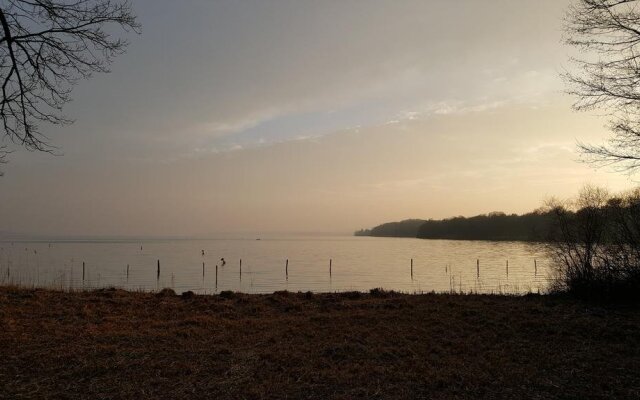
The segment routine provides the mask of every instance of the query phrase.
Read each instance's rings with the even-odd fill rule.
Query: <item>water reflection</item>
[[[490,292],[517,293],[545,291],[548,286],[550,263],[541,245],[517,242],[461,241],[355,237],[287,238],[192,240],[52,242],[0,242],[0,283],[71,289],[115,286],[131,290],[155,290],[169,286],[178,292],[190,290],[201,293],[212,293],[229,290],[251,293],[264,293],[279,290],[323,292],[357,290],[365,291],[376,287],[407,292]]]

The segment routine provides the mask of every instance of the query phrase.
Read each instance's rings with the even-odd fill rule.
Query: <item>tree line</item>
[[[537,241],[545,245],[550,256],[554,261],[554,290],[572,293],[585,298],[629,299],[640,300],[640,188],[622,194],[612,194],[601,188],[585,186],[575,199],[562,201],[554,199],[547,201],[544,207],[532,212],[521,215],[496,212],[468,217],[456,217],[439,220],[424,220],[414,219],[383,224],[368,230],[364,229],[356,232],[359,236],[410,237],[428,239]]]
[[[368,230],[364,229],[355,232],[355,236],[398,237],[410,237],[428,239],[473,240],[506,240],[529,241],[544,241],[550,226],[552,217],[550,211],[541,209],[533,212],[521,215],[495,212],[468,217],[459,216],[440,220],[428,219],[429,220],[413,219],[396,222],[385,223]]]

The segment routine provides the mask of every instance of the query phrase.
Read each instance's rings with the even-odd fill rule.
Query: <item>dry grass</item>
[[[640,311],[631,307],[595,307],[566,298],[549,296],[492,296],[365,294],[353,293],[320,295],[283,293],[270,295],[178,296],[108,290],[72,293],[0,287],[0,399],[56,399],[249,398],[312,398],[549,399],[640,399]]]

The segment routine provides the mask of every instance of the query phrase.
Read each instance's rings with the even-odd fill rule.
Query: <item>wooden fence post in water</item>
[[[126,275],[128,281],[129,275],[129,264],[127,264]]]
[[[411,278],[413,281],[413,258],[411,258],[410,263],[410,268]]]
[[[158,258],[157,263],[157,280],[159,280],[160,274],[160,261]]]
[[[479,278],[480,273],[479,260],[478,258],[477,260],[477,277]]]
[[[83,260],[82,267],[82,279],[84,283],[85,277],[85,263]]]
[[[240,278],[241,280],[242,272],[242,259],[240,259],[239,262],[239,272]]]
[[[218,282],[218,266],[216,263],[215,283],[215,286],[217,290]]]
[[[332,259],[330,259],[329,265],[329,269],[330,277],[332,276]]]
[[[288,281],[288,267],[289,261],[290,260],[286,259],[285,270],[286,278]]]
[[[508,278],[509,272],[509,263],[507,259],[506,262],[506,274]]]
[[[537,276],[537,261],[538,260],[534,259],[534,276]]]
[[[202,266],[202,275],[204,279],[205,276],[205,264],[203,261]]]

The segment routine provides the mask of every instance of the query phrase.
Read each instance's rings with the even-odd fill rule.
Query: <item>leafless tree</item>
[[[605,207],[608,196],[607,192],[598,188],[587,186],[581,190],[577,200],[570,202],[566,201],[550,200],[547,205],[554,221],[552,234],[549,238],[549,248],[558,263],[560,277],[559,282],[564,284],[568,281],[579,279],[588,281],[594,273],[594,266],[598,264],[599,259],[603,253],[605,228],[607,220]]]
[[[40,123],[59,125],[70,124],[71,120],[62,114],[63,106],[70,101],[70,93],[73,86],[79,79],[90,77],[94,72],[107,72],[113,57],[125,51],[128,42],[113,36],[113,26],[138,33],[140,27],[128,1],[92,0],[0,0],[0,79],[2,83],[2,99],[0,105],[0,117],[5,136],[30,150],[51,151],[52,146],[39,127]]]
[[[553,289],[566,290],[589,297],[594,296],[640,298],[640,189],[611,196],[606,190],[586,185],[574,201],[566,201],[550,200],[547,204],[552,220],[547,245],[548,250],[555,261],[556,271]]]
[[[610,116],[610,127],[612,134],[608,142],[601,145],[579,144],[588,161],[600,165],[611,165],[622,171],[636,172],[640,165],[640,5],[637,0],[578,0],[568,10],[565,26],[567,42],[583,51],[583,57],[572,59],[578,66],[577,72],[569,72],[564,75],[569,85],[569,93],[577,97],[573,107],[578,110],[602,109]]]
[[[8,151],[6,148],[6,146],[0,146],[0,165],[6,164],[6,157],[8,153]],[[1,169],[0,172],[0,177],[4,175],[3,171]]]

